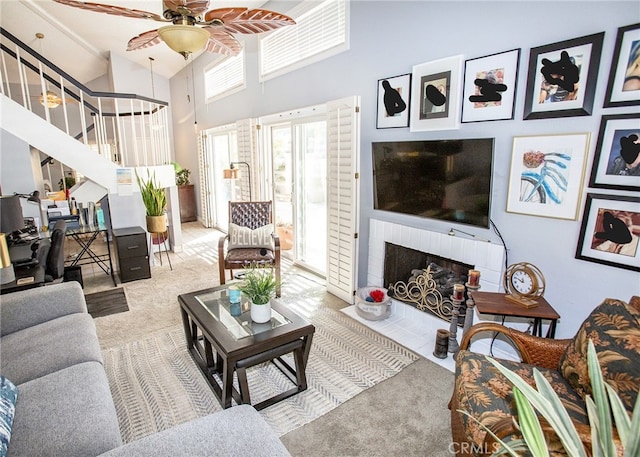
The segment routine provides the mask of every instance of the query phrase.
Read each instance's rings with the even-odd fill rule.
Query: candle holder
[[[433,355],[438,358],[443,359],[448,358],[448,344],[450,333],[447,329],[438,329],[436,335],[436,340]]]
[[[457,341],[457,334],[459,311],[460,305],[464,299],[464,292],[461,299],[456,298],[455,292],[451,297],[453,305],[451,321],[449,334],[448,352],[452,353],[456,353],[459,349],[459,345]]]
[[[474,315],[475,301],[473,300],[471,292],[479,290],[481,286],[479,285],[471,285],[467,282],[466,286],[469,291],[468,295],[468,299],[466,301],[466,308],[465,319],[463,329],[463,337],[465,333],[466,335],[467,330],[473,325]]]

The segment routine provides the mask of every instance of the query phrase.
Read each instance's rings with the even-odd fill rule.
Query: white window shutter
[[[198,159],[200,183],[199,187],[200,191],[200,198],[201,220],[204,226],[209,228],[214,226],[214,214],[213,210],[210,206],[211,204],[209,196],[210,189],[214,186],[211,180],[212,176],[211,175],[213,169],[205,144],[207,137],[203,132],[199,132],[197,139]]]
[[[328,238],[327,291],[353,305],[357,282],[358,264],[359,195],[360,141],[360,130],[359,97],[353,96],[327,103],[327,145],[328,225],[327,230]]]
[[[251,183],[249,180],[249,175],[246,165],[241,165],[237,166],[240,171],[241,177],[242,201],[249,201],[249,185],[251,189],[252,200],[257,201],[258,199],[255,191],[256,187],[255,183],[257,177],[258,167],[256,166],[257,162],[254,157],[257,152],[257,132],[255,119],[247,119],[236,122],[237,134],[238,161],[248,163],[251,168]]]

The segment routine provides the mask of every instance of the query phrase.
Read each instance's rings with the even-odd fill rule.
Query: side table
[[[475,303],[478,313],[494,315],[518,317],[534,319],[532,335],[542,337],[542,320],[549,320],[550,324],[546,336],[548,338],[555,338],[557,320],[561,317],[546,300],[544,297],[537,298],[538,305],[531,308],[526,308],[505,299],[505,294],[500,293],[474,291],[470,293]]]

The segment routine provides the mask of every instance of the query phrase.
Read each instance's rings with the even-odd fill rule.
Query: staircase
[[[117,169],[125,167],[152,167],[170,164],[170,143],[167,128],[156,128],[168,125],[167,111],[168,103],[133,94],[94,92],[79,82],[4,29],[0,28],[1,43],[0,92],[0,127],[104,188],[106,193],[115,193],[117,184]],[[176,184],[170,179],[163,184],[169,187]]]
[[[98,201],[108,195],[113,228],[136,225],[144,226],[144,211],[133,173],[133,182],[125,186],[118,182],[118,170],[125,168],[132,169],[141,176],[147,176],[147,170],[154,174],[157,182],[166,189],[169,203],[169,225],[171,246],[176,251],[180,251],[182,242],[179,214],[179,206],[168,131],[168,103],[135,94],[94,92],[58,67],[4,29],[0,27],[0,128],[74,171],[85,180],[73,187],[72,192],[78,202]]]

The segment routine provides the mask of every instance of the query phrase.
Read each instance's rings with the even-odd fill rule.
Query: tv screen
[[[477,139],[434,140],[395,142],[372,142],[374,205],[375,209],[450,221],[489,228],[493,148],[494,138]]]

